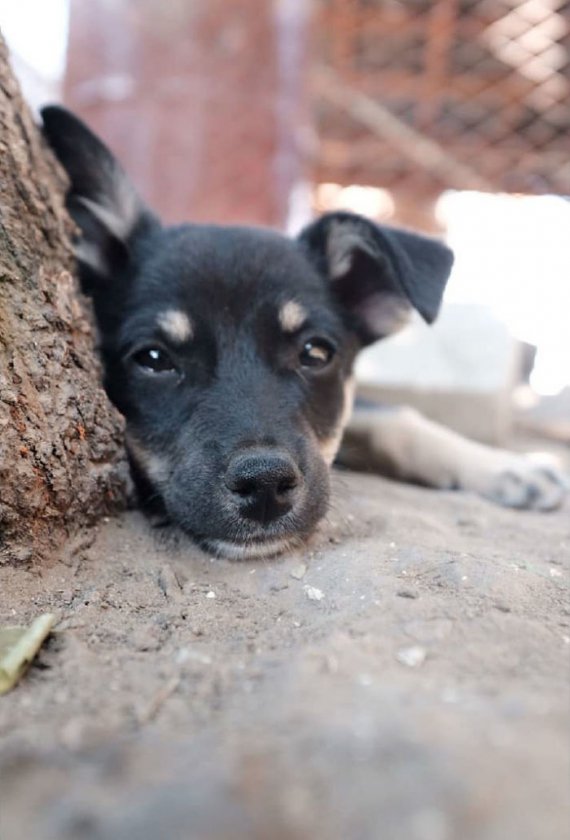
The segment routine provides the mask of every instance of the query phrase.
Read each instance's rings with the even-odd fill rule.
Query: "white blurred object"
[[[10,50],[12,66],[22,88],[25,97],[31,106],[37,110],[41,105],[61,98],[61,82],[65,69],[69,19],[69,0],[0,0],[0,27]]]
[[[360,395],[384,402],[411,405],[434,420],[445,424],[465,435],[491,443],[502,443],[509,435],[511,424],[511,397],[520,359],[520,346],[503,323],[485,306],[447,304],[435,324],[429,327],[417,318],[403,331],[368,348],[358,357],[356,371]]]
[[[447,241],[456,253],[456,261],[446,294],[446,300],[455,303],[475,303],[489,306],[497,318],[503,320],[514,336],[538,347],[531,383],[540,394],[555,394],[570,383],[570,245],[570,201],[556,196],[526,196],[492,195],[474,192],[450,192],[443,195],[438,204],[438,216],[448,231]]]
[[[389,219],[393,216],[395,208],[394,200],[390,191],[377,187],[358,185],[342,186],[336,183],[326,183],[317,184],[315,191],[315,204],[318,212],[329,212],[335,210],[346,210],[364,215],[379,221]]]
[[[513,383],[518,355],[517,346],[505,324],[496,317],[488,307],[456,304],[446,304],[437,321],[431,327],[416,318],[411,325],[399,333],[370,347],[359,356],[356,367],[357,378],[361,383],[374,386],[408,387],[420,390],[493,392]]]
[[[41,76],[56,81],[62,77],[65,67],[69,13],[69,0],[0,0],[0,23],[3,34],[12,51]]]

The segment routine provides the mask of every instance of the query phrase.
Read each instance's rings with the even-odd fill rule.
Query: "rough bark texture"
[[[62,201],[63,181],[42,141],[8,64],[6,48],[0,37],[0,563],[44,556],[77,528],[112,508],[123,496],[123,468],[121,462],[121,422],[108,403],[100,385],[91,332],[76,298],[69,244],[70,225]]]

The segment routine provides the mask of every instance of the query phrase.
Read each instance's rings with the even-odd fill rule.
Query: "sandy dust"
[[[570,823],[567,789],[570,769],[568,663],[570,648],[570,505],[551,515],[500,510],[477,498],[394,484],[380,479],[346,473],[337,476],[334,509],[308,550],[265,563],[213,561],[176,533],[154,530],[134,511],[85,535],[65,559],[46,568],[1,568],[0,621],[21,622],[53,609],[62,615],[60,625],[19,687],[0,701],[0,837],[4,840],[166,840],[250,838],[319,840],[562,840]]]

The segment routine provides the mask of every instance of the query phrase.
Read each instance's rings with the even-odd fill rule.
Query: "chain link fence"
[[[313,105],[319,141],[314,168],[315,181],[378,186],[392,191],[396,198],[413,194],[415,200],[432,199],[446,189],[474,189],[532,194],[570,194],[570,3],[559,0],[378,0],[319,0],[316,28],[316,54],[319,62],[313,77]]]

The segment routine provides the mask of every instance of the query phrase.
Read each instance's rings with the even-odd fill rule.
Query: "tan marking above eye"
[[[191,338],[193,334],[193,327],[189,317],[183,311],[171,309],[165,311],[158,316],[157,321],[159,326],[169,338],[177,342],[184,342]]]
[[[283,305],[279,312],[279,321],[282,328],[285,332],[293,332],[299,329],[307,318],[307,313],[303,306],[295,301],[291,300]]]

